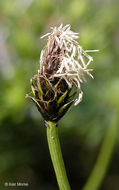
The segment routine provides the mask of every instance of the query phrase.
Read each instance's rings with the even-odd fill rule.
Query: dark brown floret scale
[[[57,71],[59,67],[60,61],[61,50],[57,42],[53,36],[48,42],[45,49],[45,55],[44,53],[43,63],[41,67],[41,75],[45,75],[43,74],[47,75],[46,74],[50,76],[51,75],[55,74]]]

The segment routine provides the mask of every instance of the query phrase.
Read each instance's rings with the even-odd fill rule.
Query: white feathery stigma
[[[83,93],[81,90],[81,83],[86,81],[84,75],[86,72],[92,79],[93,77],[93,75],[89,72],[93,70],[94,69],[89,69],[87,68],[89,64],[93,61],[93,59],[89,54],[88,56],[87,52],[97,52],[100,50],[83,50],[83,49],[76,40],[76,39],[80,38],[79,37],[78,33],[73,32],[69,29],[71,28],[70,24],[69,24],[65,26],[64,27],[62,23],[59,27],[51,27],[51,33],[48,33],[41,37],[42,38],[46,37],[47,36],[49,41],[53,36],[61,50],[60,60],[60,64],[59,68],[54,76],[57,77],[63,77],[64,79],[67,83],[70,89],[71,88],[74,86],[78,89],[79,93],[79,95],[77,99],[75,101],[74,105],[76,105],[80,103],[82,99]],[[42,50],[40,58],[40,64],[44,63],[43,62],[43,58],[44,50]]]

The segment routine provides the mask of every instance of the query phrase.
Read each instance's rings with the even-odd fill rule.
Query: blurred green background
[[[33,190],[57,190],[58,188],[48,149],[46,135],[46,131],[43,120],[40,114],[32,102],[25,98],[25,94],[31,91],[30,87],[29,80],[37,71],[39,67],[39,62],[40,52],[47,40],[41,40],[40,36],[50,31],[50,27],[61,24],[71,24],[73,31],[80,33],[79,43],[86,49],[99,49],[100,53],[93,53],[94,62],[90,67],[94,69],[93,74],[95,78],[94,81],[87,77],[88,82],[82,85],[84,93],[83,101],[78,106],[71,109],[59,123],[59,133],[62,150],[70,183],[73,190],[78,190],[82,188],[86,182],[92,170],[109,126],[113,125],[112,120],[115,120],[115,125],[119,126],[118,113],[119,115],[119,1],[113,0],[23,0],[0,0],[0,186],[2,190],[13,188],[4,186],[4,182],[24,182],[30,185],[27,187],[14,187],[13,189],[18,190],[24,189]],[[108,171],[99,190],[119,190],[119,142],[118,129],[116,129],[117,137],[113,154]]]

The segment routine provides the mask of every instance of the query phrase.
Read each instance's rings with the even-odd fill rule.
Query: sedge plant
[[[27,93],[26,97],[30,98],[35,104],[43,117],[45,122],[47,133],[47,138],[49,149],[57,180],[60,190],[70,190],[70,187],[67,176],[61,151],[60,145],[58,137],[57,128],[59,120],[64,116],[72,104],[77,105],[81,102],[83,95],[81,88],[81,83],[85,82],[85,73],[92,78],[94,78],[90,72],[93,70],[88,68],[89,64],[94,60],[87,52],[95,52],[99,50],[85,50],[81,47],[76,39],[78,39],[78,33],[72,32],[69,25],[63,26],[62,24],[58,27],[51,27],[51,32],[44,35],[41,38],[47,37],[47,43],[41,52],[40,59],[40,67],[36,75],[30,80],[32,92],[33,96]],[[76,93],[77,97],[75,99]]]

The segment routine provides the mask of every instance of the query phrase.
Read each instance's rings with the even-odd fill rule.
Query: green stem
[[[84,190],[98,190],[104,178],[106,173],[112,156],[115,143],[117,138],[118,130],[117,118],[118,118],[117,114],[114,114],[113,119],[112,117],[112,122],[111,122],[106,135],[100,152],[95,165],[93,170],[88,180],[83,189]]]
[[[59,139],[58,137],[56,123],[54,122],[48,121],[47,124],[48,124],[47,131],[47,137],[49,149],[52,161],[54,168],[56,174],[57,180],[59,187],[60,190],[70,190],[70,188],[66,172],[64,162],[62,156],[60,145]]]

